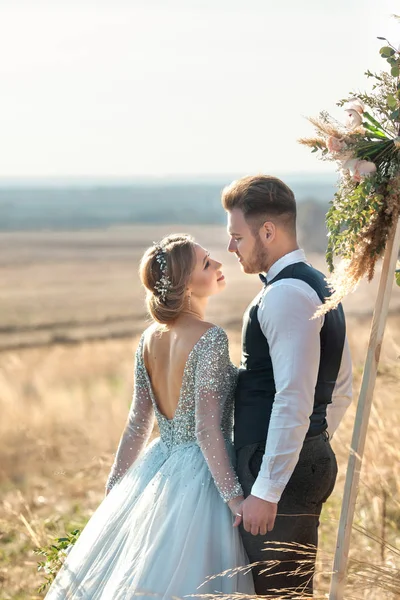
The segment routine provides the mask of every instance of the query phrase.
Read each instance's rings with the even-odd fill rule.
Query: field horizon
[[[96,229],[123,225],[143,223],[161,223],[224,224],[225,214],[220,201],[222,188],[237,177],[227,175],[183,177],[99,178],[63,178],[9,181],[0,179],[0,231],[27,231]],[[298,205],[299,219],[312,220],[315,226],[324,230],[324,216],[329,202],[334,196],[337,173],[293,173],[284,175],[284,180],[294,191]],[[321,236],[316,236],[314,227],[314,237],[321,243]]]

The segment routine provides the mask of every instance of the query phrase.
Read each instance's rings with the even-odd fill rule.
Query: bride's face
[[[209,252],[199,245],[195,244],[196,263],[189,283],[189,287],[193,296],[202,297],[208,297],[219,293],[226,285],[225,279],[221,269],[222,264],[211,257]]]

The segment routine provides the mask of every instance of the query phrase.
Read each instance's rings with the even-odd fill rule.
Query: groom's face
[[[229,252],[236,254],[243,271],[248,274],[258,274],[265,270],[265,266],[267,262],[267,250],[263,244],[259,232],[254,231],[245,220],[243,213],[240,209],[236,208],[228,212],[228,234],[230,238],[228,249]]]

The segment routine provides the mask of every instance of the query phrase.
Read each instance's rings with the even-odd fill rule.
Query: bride
[[[218,594],[254,594],[252,575],[243,568],[248,562],[238,531],[243,493],[231,463],[232,447],[233,396],[237,373],[229,358],[228,341],[224,330],[203,320],[208,298],[226,287],[220,264],[188,235],[170,235],[148,249],[142,259],[140,269],[141,280],[147,290],[147,305],[154,322],[142,335],[136,352],[134,394],[128,418],[106,486],[106,496],[86,526],[48,592],[46,599],[100,600],[126,600],[154,598],[170,599],[187,595]],[[161,436],[147,446],[154,424],[156,418]]]

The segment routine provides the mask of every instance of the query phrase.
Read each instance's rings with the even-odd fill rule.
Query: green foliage
[[[384,195],[377,192],[379,188],[378,181],[379,175],[366,179],[358,184],[354,183],[349,179],[339,188],[327,214],[326,221],[328,232],[328,244],[326,258],[330,271],[334,271],[334,256],[340,256],[345,259],[351,259],[363,231],[380,212],[385,205],[384,200]]]
[[[45,574],[45,581],[38,589],[39,593],[43,592],[47,587],[51,585],[63,563],[69,551],[76,542],[81,532],[79,529],[75,529],[64,537],[56,538],[53,543],[45,547],[39,548],[34,553],[45,557],[45,560],[38,563],[38,571],[43,571]]]
[[[380,49],[380,53],[383,58],[384,56],[384,58],[393,56],[395,54],[395,50],[391,47],[389,46],[385,46]]]
[[[392,139],[397,136],[399,128],[397,124],[399,120],[392,114],[399,104],[400,83],[397,77],[385,71],[383,71],[378,74],[368,70],[364,74],[369,78],[375,79],[372,88],[372,92],[368,93],[358,93],[357,98],[363,102],[370,110],[364,111],[363,116],[365,120],[363,126],[370,131],[370,127],[366,127],[367,121],[380,131],[387,138]],[[396,58],[390,57],[387,60],[392,62],[391,67],[400,67],[400,54],[396,51]],[[338,106],[343,106],[349,101],[348,97],[337,102]],[[354,93],[350,93],[350,97],[354,97]],[[396,104],[392,103],[395,98]],[[372,114],[376,114],[376,119]]]
[[[400,65],[396,64],[392,66],[391,71],[391,75],[394,77],[399,77],[400,71],[399,66]]]
[[[385,46],[380,49],[380,53],[382,57],[386,59],[389,64],[391,68],[391,75],[394,77],[399,77],[400,71],[400,60],[399,53],[393,46],[389,45],[390,46]]]
[[[398,167],[399,165],[399,155],[393,139],[375,140],[366,139],[360,141],[354,151],[354,155],[355,157],[373,162],[384,177],[388,177],[393,166]]]
[[[400,286],[400,268],[398,268],[397,270],[396,268],[395,275],[395,279],[398,286]]]
[[[366,138],[375,138],[387,140],[391,139],[391,137],[385,130],[381,123],[376,120],[370,113],[364,110],[363,114],[363,118],[367,120],[363,122],[363,126],[366,130]],[[394,96],[390,93],[388,97],[394,98]]]

